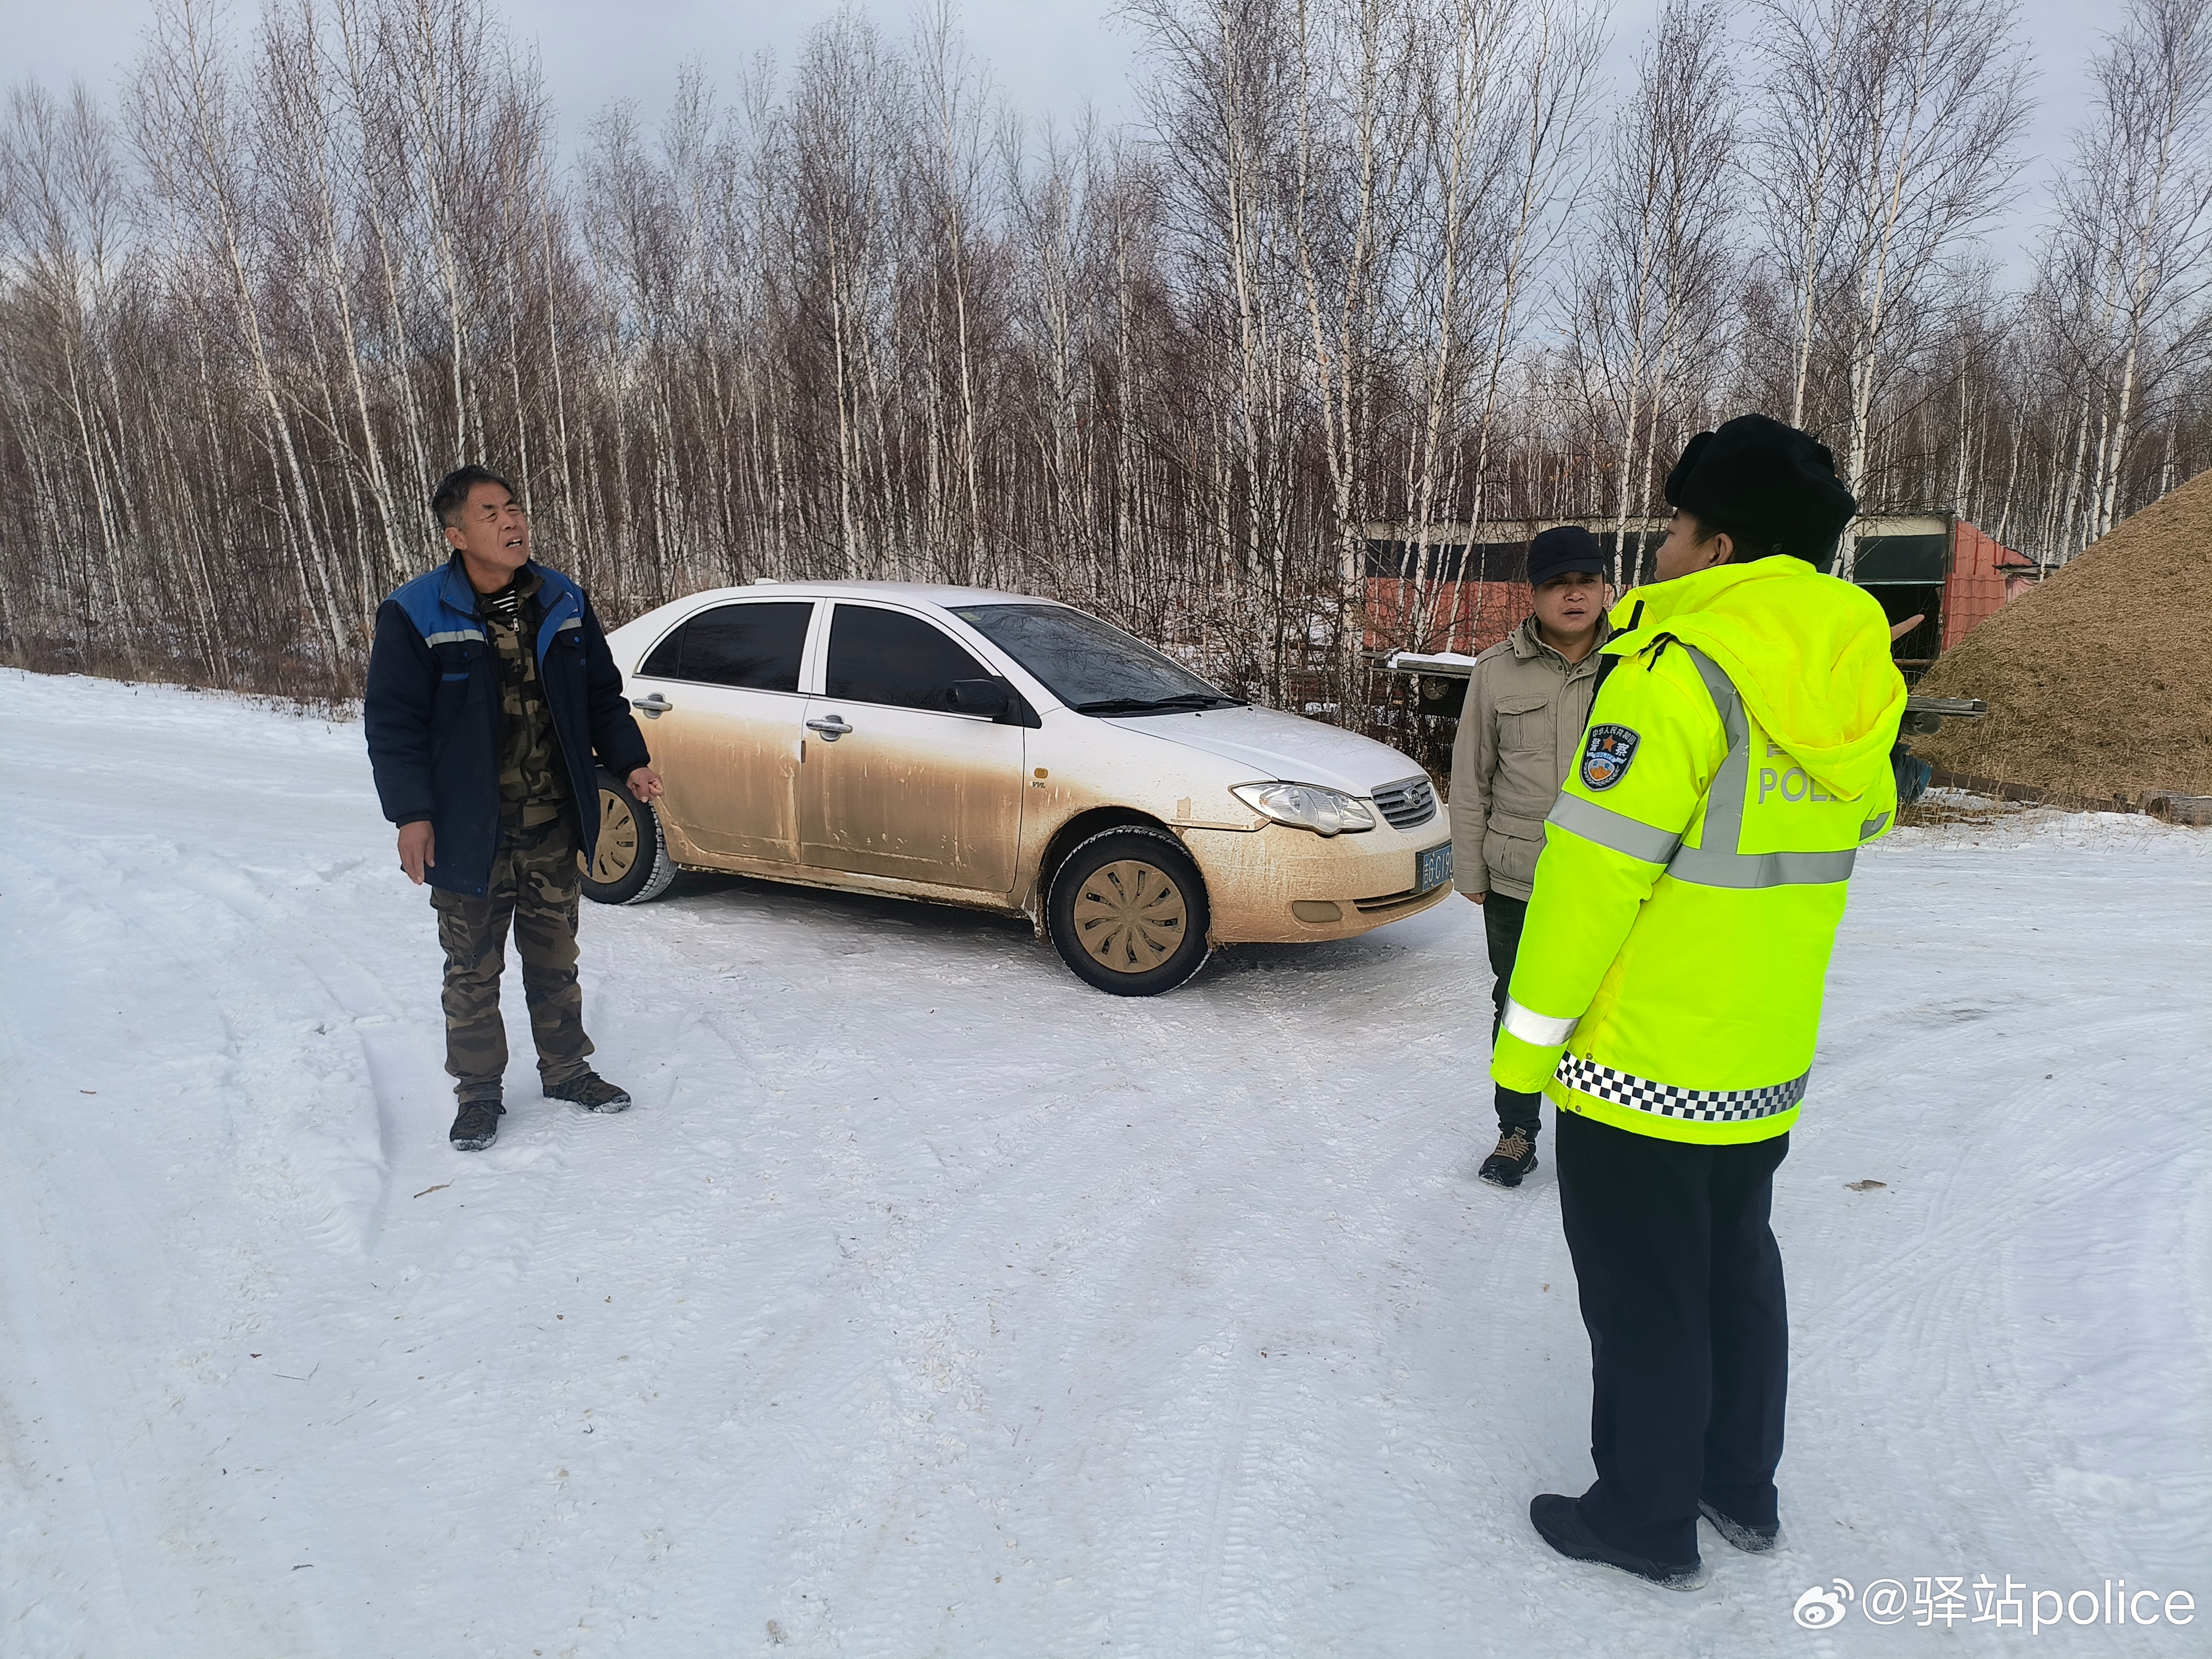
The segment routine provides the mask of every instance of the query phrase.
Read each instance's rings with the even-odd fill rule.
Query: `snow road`
[[[1705,1538],[1711,1586],[1679,1596],[1552,1556],[1524,1520],[1529,1496],[1587,1484],[1588,1358],[1546,1161],[1517,1194],[1486,1188],[1487,975],[1477,914],[1461,902],[1343,945],[1231,950],[1177,994],[1131,1002],[1089,991],[1021,926],[946,910],[692,876],[653,906],[586,912],[584,975],[599,1066],[640,1103],[610,1120],[540,1100],[514,976],[509,1114],[491,1152],[450,1151],[431,908],[398,874],[355,726],[328,726],[223,697],[0,672],[0,756],[14,802],[0,825],[0,1654],[100,1659],[420,1655],[1721,1655],[1934,1652],[1940,1629],[1875,1625],[1856,1598],[1874,1580],[1963,1580],[1953,1649],[2203,1654],[2212,1605],[2212,836],[2107,817],[1906,833],[1863,860],[1834,966],[1817,1079],[1776,1195],[1796,1323],[1783,1552],[1762,1561]],[[2197,1622],[2011,1632],[1972,1619],[1978,1576],[2039,1589],[2191,1591]],[[1792,1621],[1802,1593],[1841,1578],[1844,1623],[1814,1634]]]

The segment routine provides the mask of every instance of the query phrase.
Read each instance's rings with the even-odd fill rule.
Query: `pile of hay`
[[[2135,798],[2153,791],[2212,795],[2212,471],[2208,470],[2134,514],[2036,588],[2006,605],[1938,660],[1916,689],[1926,694],[1984,698],[1990,712],[1979,720],[1947,720],[1939,734],[1911,741],[1913,753],[1951,772],[2082,796]]]

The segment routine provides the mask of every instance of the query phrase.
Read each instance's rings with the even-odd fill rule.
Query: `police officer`
[[[1623,596],[1580,754],[1552,811],[1492,1067],[1501,1087],[1543,1089],[1557,1107],[1560,1210],[1593,1352],[1592,1455],[1597,1480],[1580,1498],[1542,1494],[1529,1507],[1534,1528],[1558,1552],[1686,1589],[1703,1582],[1696,1522],[1701,1512],[1729,1544],[1758,1553],[1774,1546],[1786,1387],[1787,1334],[1782,1262],[1769,1223],[1771,1183],[1806,1091],[1828,961],[1856,849],[1890,828],[1897,799],[1890,758],[1905,698],[1880,604],[1862,590],[1821,573],[1856,506],[1822,445],[1777,421],[1746,415],[1692,440],[1666,483],[1674,514],[1653,584]]]
[[[595,757],[641,800],[662,793],[597,619],[582,590],[561,574],[531,560],[528,520],[507,480],[477,465],[451,472],[433,494],[431,507],[453,551],[447,564],[401,586],[379,608],[365,698],[365,732],[381,806],[397,828],[399,863],[412,881],[430,884],[443,951],[447,1072],[456,1079],[457,1116],[448,1138],[458,1150],[479,1151],[496,1137],[508,1051],[498,996],[507,932],[514,929],[544,1094],[599,1113],[625,1110],[631,1097],[587,1066],[593,1047],[583,1027],[576,939],[582,863],[593,858],[600,817]]]

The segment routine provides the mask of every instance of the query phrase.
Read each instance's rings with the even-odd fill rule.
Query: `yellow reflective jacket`
[[[1597,696],[1577,759],[1550,815],[1492,1069],[1496,1082],[1519,1091],[1544,1090],[1558,1107],[1655,1138],[1713,1143],[1758,1140],[1786,1133],[1796,1118],[1814,1053],[1825,976],[1856,848],[1891,828],[1897,801],[1889,758],[1905,700],[1881,605],[1862,590],[1779,555],[1629,592],[1616,607],[1605,653],[1616,659]]]

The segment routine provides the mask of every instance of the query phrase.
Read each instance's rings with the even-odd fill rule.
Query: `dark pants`
[[[507,934],[512,921],[543,1082],[557,1086],[582,1073],[593,1046],[583,1030],[576,937],[580,892],[575,831],[566,816],[540,827],[503,831],[486,896],[478,900],[434,889],[432,895],[446,959],[442,998],[447,1039],[447,1071],[455,1078],[459,1101],[499,1100],[509,1051],[498,1000]]]
[[[1787,1322],[1782,1261],[1769,1224],[1773,1172],[1787,1153],[1787,1135],[1729,1146],[1690,1144],[1634,1134],[1571,1112],[1559,1113],[1556,1154],[1562,1218],[1593,1352],[1592,1456],[1598,1479],[1580,1500],[1585,1521],[1607,1543],[1667,1563],[1696,1560],[1698,1499],[1751,1526],[1777,1522],[1776,1471],[1783,1445],[1787,1376]]]
[[[1493,1044],[1500,1024],[1527,911],[1527,902],[1492,891],[1482,906],[1488,957],[1493,973]],[[1539,1132],[1540,1093],[1516,1091],[1498,1085],[1493,1097],[1501,1133],[1519,1130],[1533,1141]]]

